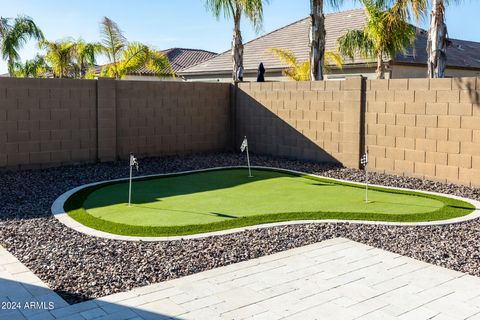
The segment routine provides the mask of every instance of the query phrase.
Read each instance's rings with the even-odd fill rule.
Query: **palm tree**
[[[325,27],[324,4],[324,0],[310,0],[310,16],[311,20],[310,35],[310,81],[323,80],[323,68],[325,57],[325,48],[326,34]],[[326,0],[332,7],[337,7],[343,3],[343,0]]]
[[[222,14],[226,18],[233,18],[234,24],[232,44],[232,54],[233,62],[232,77],[235,82],[239,81],[240,74],[239,70],[243,70],[243,52],[244,48],[240,26],[241,24],[241,18],[243,14],[252,24],[257,32],[261,29],[263,21],[263,11],[264,3],[269,3],[269,0],[205,0],[206,6],[218,19]]]
[[[325,27],[324,2],[337,9],[345,0],[310,0],[310,15],[311,19],[310,40],[310,81],[323,80],[325,45],[326,32]],[[412,14],[418,22],[420,16],[425,12],[425,11],[428,0],[376,0],[376,2],[383,5],[396,4],[395,9],[405,17],[410,18]],[[355,0],[354,2],[358,1],[363,2],[360,0]]]
[[[283,74],[293,80],[298,81],[306,81],[310,80],[310,61],[299,62],[297,58],[291,50],[285,49],[273,48],[266,50],[274,55],[280,60],[288,65],[289,67],[283,71]],[[342,56],[335,52],[329,51],[325,51],[325,58],[324,71],[329,73],[331,65],[335,65],[341,69],[343,65],[343,60]]]
[[[53,42],[44,40],[39,43],[39,47],[46,50],[46,61],[51,65],[54,77],[59,78],[63,78],[74,77],[74,67],[73,60],[75,53],[75,42],[70,39],[63,39],[58,41]]]
[[[96,60],[97,55],[102,52],[102,45],[98,43],[87,43],[81,39],[76,41],[73,55],[75,60],[75,71],[76,77],[81,79],[85,79],[90,68],[94,67]]]
[[[385,8],[384,4],[380,1],[368,0],[358,0],[363,4],[368,15],[368,20],[364,30],[351,30],[337,39],[338,50],[341,54],[354,60],[356,53],[365,58],[377,59],[377,65],[376,73],[378,79],[383,79],[385,72],[384,57],[392,58],[400,51],[405,53],[407,46],[412,46],[416,36],[416,32],[413,26],[411,26],[399,12],[397,4],[390,8]]]
[[[446,62],[447,58],[446,52],[448,44],[447,35],[448,37],[447,27],[445,21],[445,7],[451,2],[461,2],[461,0],[432,0],[432,6],[430,18],[430,25],[428,35],[427,49],[428,57],[428,78],[443,78],[445,75]]]
[[[2,57],[7,62],[9,75],[14,77],[15,67],[15,63],[19,61],[20,57],[18,52],[25,44],[30,39],[42,40],[44,38],[41,30],[36,25],[32,19],[26,16],[19,16],[12,21],[12,18],[8,18],[0,17],[0,50]]]
[[[427,9],[429,0],[376,0],[377,3],[386,7],[391,7],[392,10],[396,11],[396,15],[407,21],[414,19],[417,23],[426,16]]]
[[[123,34],[121,30],[115,22],[105,16],[101,23],[101,41],[102,51],[107,57],[110,63],[103,68],[101,74],[103,76],[112,77],[117,79],[121,79],[129,73],[142,67],[146,67],[154,72],[155,76],[175,76],[168,59],[165,55],[151,49],[145,45],[135,42],[128,42]]]
[[[14,76],[16,77],[37,78],[44,77],[46,72],[50,71],[50,69],[46,62],[45,57],[41,55],[37,54],[34,58],[30,60],[26,60],[25,64],[19,63],[20,62],[15,63],[15,69]]]
[[[445,8],[452,3],[459,3],[463,0],[432,0],[430,18],[430,26],[428,32],[427,50],[428,58],[427,64],[428,66],[428,78],[441,78],[445,76],[445,72],[447,56],[446,52],[448,44],[448,33],[445,21]],[[419,17],[427,13],[428,0],[395,0],[399,9],[405,14],[403,15],[409,18],[412,15],[408,13],[412,11],[417,21]]]

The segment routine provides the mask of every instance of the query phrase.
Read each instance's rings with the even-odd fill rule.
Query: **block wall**
[[[186,153],[223,151],[230,136],[228,129],[231,123],[230,112],[230,84],[133,81],[116,81],[111,79],[87,80],[2,78],[0,82],[0,168],[31,168],[99,161],[112,161],[118,158],[126,158],[130,152],[136,152],[139,157]]]
[[[343,81],[243,83],[237,87],[224,83],[201,83],[98,80],[28,79],[1,78],[0,83],[0,168],[24,168],[98,161],[108,161],[127,157],[131,151],[143,156],[222,151],[228,148],[238,148],[244,136],[248,137],[251,152],[304,160],[342,163],[346,167],[358,168],[361,154],[366,147],[370,156],[370,168],[376,171],[476,186],[480,186],[480,78],[366,80],[354,77]]]
[[[431,79],[370,80],[366,84],[366,133],[365,140],[369,151],[371,167],[377,171],[470,185],[480,185],[480,105],[479,101],[480,83],[477,78],[454,78],[452,79]]]
[[[117,118],[117,154],[122,158],[127,157],[130,152],[151,156],[184,153],[219,151],[225,150],[229,134],[230,94],[230,84],[206,83],[165,82],[116,81]]]
[[[0,78],[0,167],[30,167],[82,162],[95,160],[97,143],[96,128],[96,81],[63,80],[57,79],[40,80],[36,79],[16,79]]]
[[[314,161],[333,162],[339,162],[352,167],[358,167],[358,163],[360,148],[360,126],[362,83],[361,77],[342,81],[254,83],[240,83],[236,95],[236,144],[239,145],[244,136],[248,137],[250,150],[257,153]]]

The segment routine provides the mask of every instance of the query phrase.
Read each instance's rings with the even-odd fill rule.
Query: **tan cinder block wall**
[[[90,81],[47,79],[22,79],[0,78],[0,167],[24,168],[90,161],[96,160],[96,81]]]
[[[375,80],[367,81],[366,94],[366,143],[370,156],[370,166],[377,171],[470,185],[480,186],[480,81],[476,78],[454,78],[452,79],[417,79]]]
[[[360,156],[364,147],[369,148],[370,168],[376,171],[476,186],[480,186],[480,78],[365,80],[353,78],[344,81],[241,83],[237,89],[226,83],[202,83],[98,80],[32,79],[0,78],[0,168],[25,168],[97,161],[108,161],[127,157],[131,151],[141,157],[198,152],[221,151],[229,147],[238,148],[244,135],[248,136],[250,150],[257,153],[314,161],[339,162],[349,167],[358,168]]]
[[[117,129],[116,108],[117,110],[116,101],[116,81],[112,79],[107,79],[99,79],[97,83],[97,115],[98,137],[98,160],[102,162],[115,160],[117,156]]]
[[[362,82],[361,77],[344,81],[294,82],[248,83],[239,83],[236,98],[236,144],[239,145],[244,136],[248,137],[250,150],[257,153],[307,160],[330,162],[340,162],[351,167],[358,167],[360,148],[360,132],[361,90]]]
[[[130,152],[135,152],[139,157],[200,152],[212,152],[226,150],[230,138],[230,84],[138,81],[118,81],[110,79],[88,80],[48,79],[26,79],[4,78],[0,80],[0,168],[29,168],[99,161],[112,161],[118,158],[126,158]]]
[[[220,151],[225,150],[229,134],[230,96],[230,84],[208,83],[163,82],[117,81],[116,86],[117,118],[117,154],[123,159],[131,152],[144,156],[151,156],[201,152]]]

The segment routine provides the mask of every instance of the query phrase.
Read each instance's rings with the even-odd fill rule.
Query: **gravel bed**
[[[50,215],[50,206],[59,195],[72,188],[82,184],[127,176],[127,162],[109,163],[12,172],[0,172],[0,202],[3,206],[0,210],[0,244],[4,246],[69,303],[75,303],[187,275],[336,237],[343,237],[448,268],[480,276],[480,222],[476,220],[454,225],[411,227],[342,224],[326,224],[283,226],[203,239],[153,243],[127,242],[95,238],[79,233],[64,226]],[[205,154],[188,156],[145,159],[141,161],[141,174],[163,173],[229,165],[245,165],[244,156],[236,154]],[[370,178],[371,183],[447,193],[480,200],[480,189],[382,174],[371,173]],[[349,180],[363,181],[363,172],[332,166],[258,156],[251,156],[252,164],[291,169]]]

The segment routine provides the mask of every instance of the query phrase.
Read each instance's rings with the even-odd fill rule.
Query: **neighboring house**
[[[184,81],[178,74],[179,71],[210,59],[218,55],[216,53],[204,50],[198,49],[174,48],[164,50],[159,52],[165,54],[170,62],[172,69],[175,75],[175,79],[172,77],[155,77],[153,71],[146,68],[141,68],[130,74],[125,77],[125,80],[130,80],[157,81],[161,80],[168,81],[177,80]],[[103,66],[101,65],[95,67],[95,74],[99,77]],[[53,72],[47,72],[44,77],[47,78],[53,78]],[[0,74],[0,77],[9,77],[8,73],[4,74]],[[165,70],[166,74],[169,70]]]
[[[160,51],[165,54],[169,60],[177,81],[178,80],[184,80],[179,76],[179,72],[186,68],[191,67],[197,64],[213,58],[218,54],[209,51],[197,49],[172,48],[166,50]],[[141,68],[126,76],[124,80],[151,80],[155,81],[162,80],[173,80],[173,77],[155,77],[153,71],[146,68]],[[166,69],[165,72],[169,72]]]
[[[299,61],[306,61],[309,57],[309,40],[310,18],[305,18],[255,39],[244,45],[244,81],[256,81],[256,71],[260,62],[263,62],[266,69],[266,80],[275,81],[287,80],[282,72],[287,66],[266,50],[270,48],[290,49],[296,56]],[[425,30],[418,29],[415,45],[405,55],[399,54],[393,59],[388,62],[386,78],[419,78],[427,76],[427,55],[426,50],[427,34]],[[451,45],[447,51],[447,76],[480,76],[480,43],[451,39]],[[178,74],[188,80],[193,81],[231,81],[232,59],[230,50],[207,61],[182,70]],[[336,51],[337,39],[348,30],[357,29],[363,29],[367,20],[367,15],[364,9],[356,9],[326,15],[326,50]],[[343,68],[339,69],[332,66],[330,74],[325,75],[327,79],[342,79],[349,76],[356,76],[360,75],[370,78],[375,78],[376,60],[366,60],[358,57],[353,61],[346,59]]]

